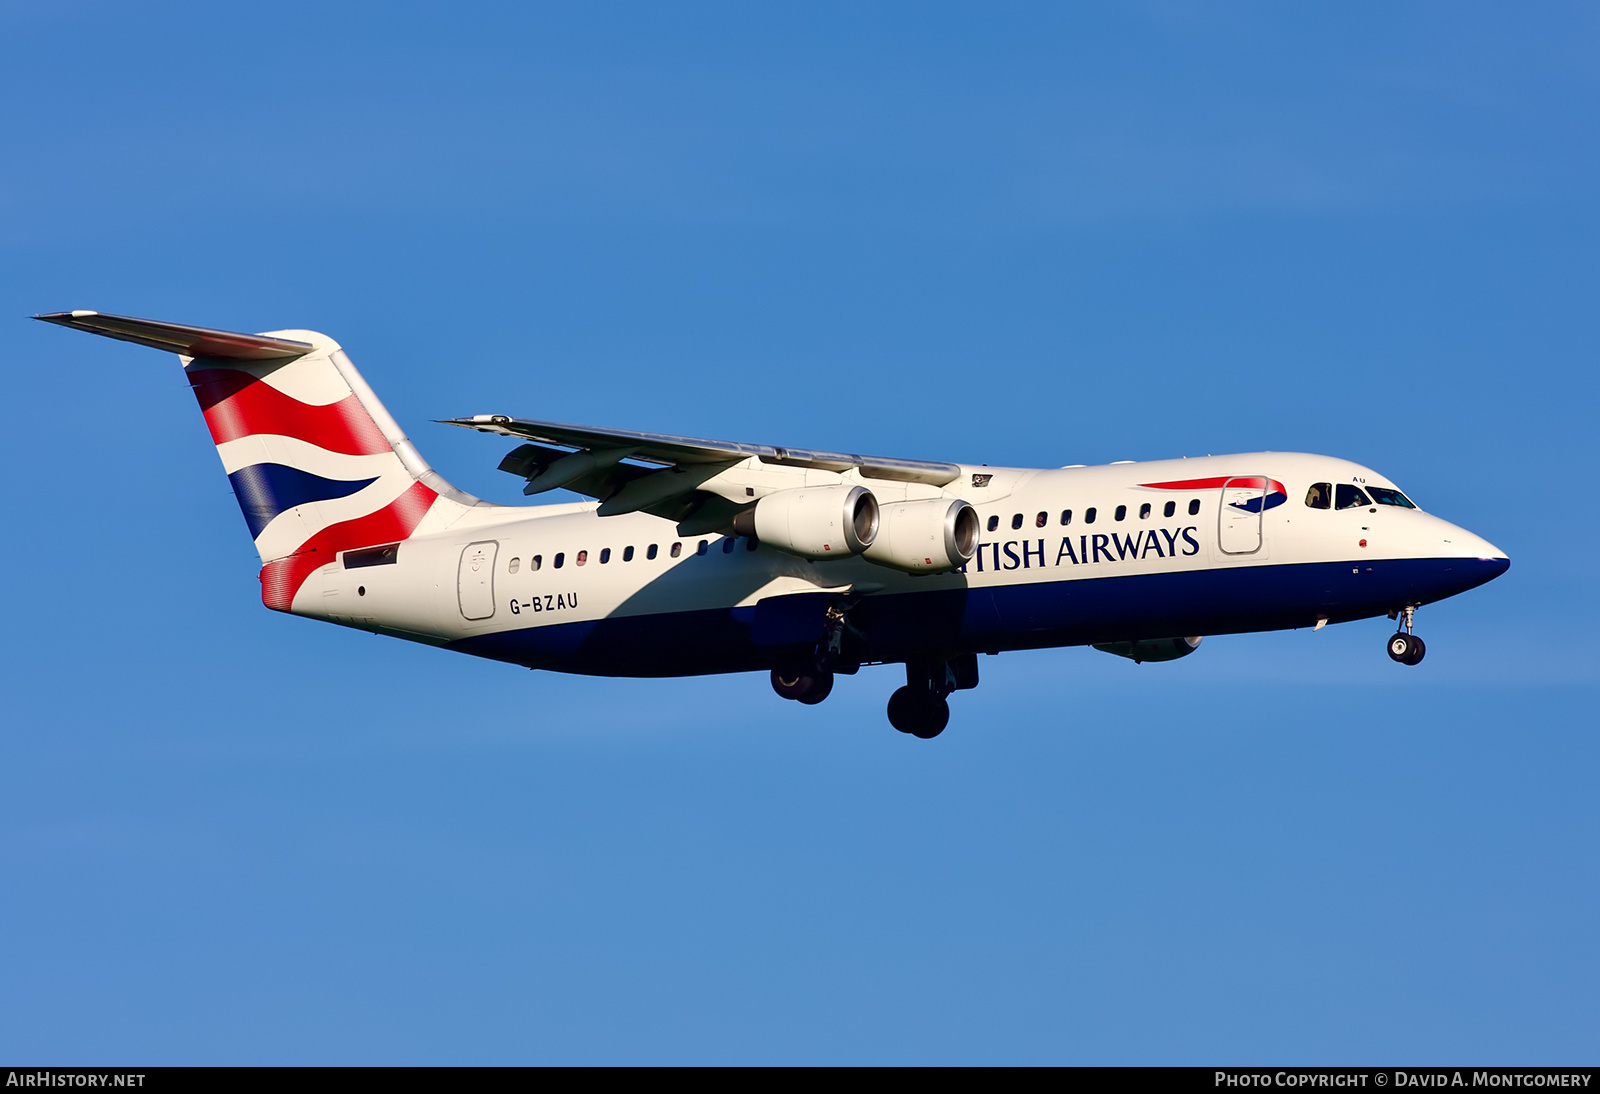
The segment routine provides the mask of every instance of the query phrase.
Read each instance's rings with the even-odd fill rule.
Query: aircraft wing
[[[530,441],[506,456],[499,469],[528,478],[525,495],[563,487],[601,499],[600,516],[641,510],[680,521],[684,535],[693,527],[718,528],[730,518],[729,503],[698,489],[704,481],[751,457],[768,464],[843,472],[856,468],[864,477],[942,486],[956,479],[961,471],[956,464],[820,451],[625,430],[607,429],[494,415],[475,415],[442,423]]]
[[[628,455],[617,457],[685,468],[706,464],[727,465],[755,457],[764,463],[844,472],[854,468],[867,477],[944,486],[960,474],[956,464],[790,448],[740,442],[702,439],[636,431],[598,428],[493,415],[477,416],[446,420],[446,424],[593,452],[626,450]]]

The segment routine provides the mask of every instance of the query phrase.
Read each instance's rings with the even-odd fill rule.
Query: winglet
[[[240,333],[98,313],[90,310],[73,311],[35,315],[34,319],[188,356],[244,360],[261,360],[304,356],[316,348],[310,343],[256,334]]]

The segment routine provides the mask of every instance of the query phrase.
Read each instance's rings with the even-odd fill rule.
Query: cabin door
[[[469,620],[489,619],[494,613],[493,574],[498,542],[486,541],[468,545],[461,554],[458,571],[458,598],[462,615]]]
[[[1268,479],[1264,476],[1229,478],[1222,488],[1219,515],[1219,548],[1224,554],[1235,555],[1251,554],[1259,550],[1262,543],[1262,522]]]

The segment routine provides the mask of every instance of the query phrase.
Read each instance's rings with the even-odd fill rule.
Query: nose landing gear
[[[1426,650],[1423,640],[1411,632],[1413,628],[1415,606],[1407,606],[1395,614],[1403,617],[1402,629],[1388,640],[1388,653],[1392,660],[1402,664],[1415,665],[1423,660]]]

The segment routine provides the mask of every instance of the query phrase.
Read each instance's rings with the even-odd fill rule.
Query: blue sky
[[[265,6],[0,4],[0,293],[9,422],[0,449],[18,490],[4,539],[6,728],[0,734],[0,1058],[52,1063],[591,1062],[1592,1062],[1597,1011],[1596,718],[1594,427],[1600,16],[1584,5],[899,5]],[[1509,551],[1508,576],[1418,616],[1429,659],[1409,672],[1383,656],[1387,622],[1213,640],[1182,663],[1137,666],[1079,648],[982,659],[983,687],[956,697],[951,730],[928,744],[891,732],[882,715],[896,669],[863,670],[817,709],[780,702],[760,676],[620,682],[536,674],[276,615],[259,606],[253,549],[173,359],[23,320],[75,306],[246,330],[309,327],[336,336],[435,466],[464,489],[511,502],[518,482],[494,469],[508,443],[427,423],[484,411],[817,448],[1039,466],[1266,449],[1323,451],[1376,466],[1429,508]]]

